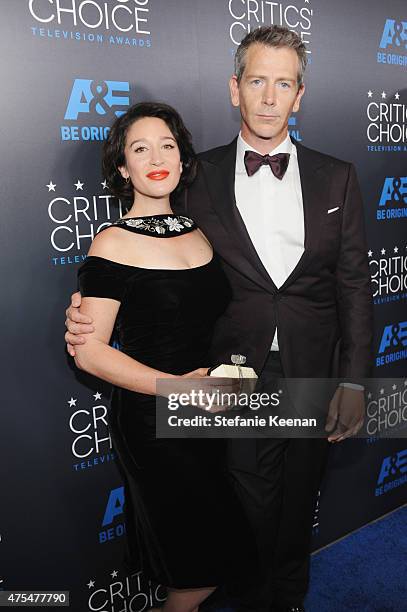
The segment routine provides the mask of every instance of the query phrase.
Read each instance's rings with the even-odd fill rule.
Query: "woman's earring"
[[[125,180],[126,184],[129,184],[130,180],[130,177],[127,177]]]

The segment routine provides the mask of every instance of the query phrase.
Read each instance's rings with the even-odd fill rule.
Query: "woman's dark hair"
[[[128,130],[135,121],[147,117],[155,117],[163,120],[166,124],[177,142],[183,167],[180,182],[175,192],[190,184],[194,179],[196,171],[196,158],[190,134],[177,111],[169,105],[158,102],[142,102],[134,105],[124,114],[115,121],[104,144],[102,162],[102,172],[110,190],[115,196],[126,202],[133,201],[134,197],[134,191],[131,181],[126,183],[119,170],[120,167],[125,165],[125,157],[124,153],[126,137]]]

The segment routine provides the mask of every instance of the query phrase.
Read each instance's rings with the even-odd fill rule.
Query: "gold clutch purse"
[[[209,371],[209,375],[214,377],[231,378],[236,378],[240,379],[247,378],[257,378],[257,375],[254,369],[250,367],[245,367],[242,365],[246,363],[246,357],[242,355],[231,355],[231,359],[232,365],[228,364],[222,364],[213,369],[211,368]]]

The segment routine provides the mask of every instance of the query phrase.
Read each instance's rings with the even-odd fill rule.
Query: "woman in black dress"
[[[83,297],[81,312],[93,318],[95,331],[88,336],[86,344],[77,347],[75,360],[78,367],[115,385],[110,413],[110,427],[125,487],[126,541],[126,565],[133,570],[141,568],[148,577],[168,587],[169,594],[163,610],[167,612],[196,612],[199,606],[218,585],[237,578],[250,561],[251,542],[245,517],[229,484],[223,468],[224,441],[216,439],[155,439],[155,399],[157,379],[171,379],[175,376],[198,378],[207,375],[207,354],[215,321],[224,310],[230,297],[228,284],[210,244],[191,219],[172,213],[169,194],[193,178],[195,160],[189,134],[175,110],[163,104],[142,103],[134,106],[114,123],[105,147],[103,162],[104,174],[112,193],[133,203],[125,216],[95,237],[87,259],[79,271],[79,286]],[[108,345],[115,327],[118,335],[120,351]]]

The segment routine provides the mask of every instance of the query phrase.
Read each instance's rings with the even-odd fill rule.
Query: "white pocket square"
[[[340,207],[338,206],[330,209],[328,209],[327,214],[330,214],[338,210],[339,210]]]

